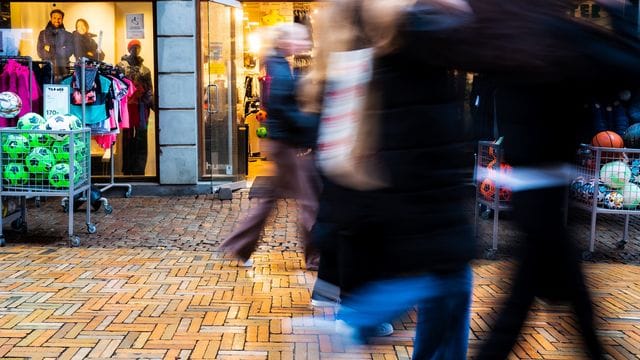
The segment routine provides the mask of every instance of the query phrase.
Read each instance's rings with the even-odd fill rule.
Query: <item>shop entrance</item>
[[[241,5],[238,1],[226,0],[201,2],[202,54],[202,113],[200,131],[200,177],[212,179],[240,175],[238,163],[238,155],[237,96],[236,85],[237,71],[236,66],[239,52],[237,48],[236,36],[241,33],[237,31],[236,15],[241,14]]]

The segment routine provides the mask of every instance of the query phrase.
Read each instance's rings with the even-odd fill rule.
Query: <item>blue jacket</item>
[[[311,147],[315,145],[318,123],[318,115],[305,113],[300,110],[295,95],[297,81],[286,59],[280,55],[268,56],[265,63],[267,75],[271,79],[263,97],[263,102],[268,115],[266,123],[269,138],[287,143],[291,145],[303,147]]]

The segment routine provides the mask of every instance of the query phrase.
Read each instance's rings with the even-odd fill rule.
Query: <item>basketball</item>
[[[495,190],[496,192],[495,183],[490,179],[485,179],[480,185],[480,194],[487,200],[494,200]]]
[[[612,131],[603,131],[596,134],[592,139],[592,145],[598,147],[620,148],[624,148],[624,142],[621,136],[616,133]]]
[[[256,119],[258,122],[262,122],[266,121],[267,117],[267,112],[264,110],[259,110],[256,114]]]
[[[627,130],[624,136],[624,143],[626,147],[631,148],[640,148],[640,123],[636,123],[636,124],[631,125]]]

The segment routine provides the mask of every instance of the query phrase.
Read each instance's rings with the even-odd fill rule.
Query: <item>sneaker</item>
[[[238,260],[239,264],[239,266],[244,267],[252,267],[254,263],[252,259],[245,260],[247,261],[242,262],[242,260]]]
[[[394,331],[393,326],[389,323],[385,322],[366,330],[364,329],[358,329],[351,326],[343,320],[336,320],[335,330],[337,334],[341,335],[342,339],[348,344],[366,344],[368,340],[366,339],[373,337],[383,337],[392,335]]]
[[[389,323],[384,322],[374,327],[372,330],[371,336],[374,337],[383,337],[392,335],[394,331],[393,326]]]
[[[336,299],[328,297],[321,295],[316,292],[313,292],[311,298],[311,305],[315,307],[327,307],[331,306],[335,307],[340,305],[340,299]]]

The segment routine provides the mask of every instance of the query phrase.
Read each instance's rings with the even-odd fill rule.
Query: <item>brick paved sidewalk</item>
[[[128,199],[114,196],[108,198],[115,211],[108,216],[102,211],[92,213],[92,222],[97,225],[97,232],[91,235],[86,233],[84,205],[75,217],[75,231],[82,239],[81,247],[124,248],[142,247],[149,248],[214,251],[220,243],[256,200],[249,200],[247,189],[235,192],[233,201],[220,201],[210,195],[171,197],[135,197]],[[66,233],[68,215],[62,212],[59,198],[49,198],[37,209],[30,201],[27,219],[29,231],[23,234],[6,230],[7,244],[41,244],[65,246],[67,240]],[[624,249],[616,249],[616,243],[623,238],[624,216],[599,214],[597,228],[598,233],[594,261],[600,261],[640,264],[640,223],[638,217],[631,217],[629,232],[629,242]],[[296,228],[297,212],[294,200],[281,200],[267,225],[260,250],[288,250],[301,251]],[[498,258],[508,259],[519,242],[518,233],[509,219],[509,213],[502,212],[500,224]],[[570,229],[576,234],[581,249],[587,249],[590,231],[590,213],[580,209],[571,209],[569,219]],[[484,257],[484,249],[490,247],[491,241],[492,220],[479,219],[478,258]],[[473,218],[473,205],[469,202],[468,211]]]
[[[409,359],[416,313],[412,312],[394,322],[395,333],[392,337],[377,339],[372,347],[344,347],[336,337],[313,326],[322,320],[333,320],[334,311],[329,308],[313,309],[309,307],[309,296],[315,273],[302,270],[302,254],[296,230],[297,214],[294,201],[281,200],[266,230],[252,269],[239,268],[214,251],[221,240],[252,206],[246,191],[235,192],[233,201],[220,201],[210,196],[109,198],[115,212],[107,216],[101,211],[92,214],[98,229],[96,234],[86,234],[83,212],[76,215],[75,227],[82,240],[80,248],[66,248],[67,215],[62,212],[58,198],[47,199],[40,208],[29,205],[27,234],[6,230],[7,246],[0,249],[0,358],[150,358],[284,359]],[[622,231],[622,217],[602,216],[598,223],[600,233],[595,260],[585,265],[598,317],[598,329],[610,358],[640,359],[640,280],[638,226],[632,222],[630,233],[632,242],[622,251],[614,247]],[[511,358],[579,359],[584,358],[574,321],[567,307],[537,302]],[[477,260],[474,265],[475,280],[470,354],[474,352],[489,330],[497,308],[509,287],[510,264],[508,258],[518,240],[512,225],[507,221],[501,222],[500,261]],[[585,248],[588,231],[588,213],[574,211],[569,222]],[[479,255],[490,240],[490,221],[483,220],[480,227]]]

